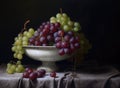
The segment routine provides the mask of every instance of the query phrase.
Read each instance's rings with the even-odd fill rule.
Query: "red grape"
[[[63,40],[62,39],[61,37],[60,37],[56,37],[55,40],[56,43]]]
[[[56,72],[51,72],[50,75],[52,77],[56,77]]]
[[[57,31],[56,27],[53,25],[54,26],[50,26],[50,33],[53,33]]]
[[[80,44],[77,42],[74,44],[75,48],[80,48]]]
[[[71,54],[71,49],[67,48],[64,48],[65,55],[66,54]]]
[[[70,39],[70,43],[75,43],[76,42],[75,37],[71,37]]]
[[[65,54],[64,49],[62,48],[60,49],[59,50],[59,55],[61,55],[61,56]]]
[[[58,33],[59,36],[63,37],[64,35],[64,31],[63,30],[59,30]]]
[[[75,48],[73,44],[70,44],[71,53],[72,52],[74,52]]]
[[[42,73],[44,76],[46,74],[46,70],[45,69],[42,69],[38,70],[38,72]]]
[[[29,73],[29,74],[33,72],[33,69],[31,68],[29,68],[27,72]]]
[[[43,73],[42,73],[39,71],[37,71],[37,77],[40,78],[44,76]]]
[[[47,35],[48,34],[50,30],[46,28],[44,28],[42,32],[43,32],[44,36],[46,34]]]
[[[55,27],[59,28],[61,26],[59,22],[57,22],[56,24],[55,22]]]
[[[40,39],[41,44],[42,43],[46,43],[47,38],[45,36],[41,36]]]
[[[50,23],[47,23],[44,27],[44,28],[49,30],[50,28]]]
[[[41,44],[39,40],[36,40],[35,43],[36,46],[40,46]]]
[[[54,41],[54,39],[52,35],[48,35],[47,38],[48,41]]]
[[[29,73],[28,72],[24,72],[23,74],[23,78],[29,78]]]
[[[47,43],[43,43],[42,46],[47,46],[48,44]]]
[[[60,49],[61,47],[62,49],[62,45],[61,41],[60,41],[56,43],[56,48]]]
[[[36,79],[38,75],[37,74],[36,72],[33,72],[29,74],[29,79],[34,80]]]
[[[65,35],[64,38],[64,39],[67,43],[68,41],[69,43],[70,37],[69,35]]]
[[[64,41],[62,43],[62,48],[68,48],[69,47],[69,43]]]
[[[55,37],[53,38],[58,37],[58,32],[56,32],[52,35]]]
[[[72,31],[68,31],[68,35],[73,36],[74,36],[74,33]]]

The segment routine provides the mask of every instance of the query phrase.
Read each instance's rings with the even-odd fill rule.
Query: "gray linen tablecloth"
[[[25,78],[22,78],[22,73],[8,74],[7,75],[6,70],[5,72],[6,66],[4,65],[0,65],[0,88],[120,88],[120,75],[119,71],[112,67],[106,66],[108,67],[103,67],[85,68],[77,69],[77,70],[74,75],[72,71],[62,72],[57,72],[57,78],[53,78],[49,76],[49,73],[47,73],[45,77],[41,78],[37,78],[37,79],[33,81]]]

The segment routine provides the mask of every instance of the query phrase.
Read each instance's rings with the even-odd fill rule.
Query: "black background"
[[[0,62],[8,62],[13,58],[13,54],[11,51],[11,47],[14,40],[14,38],[20,31],[23,26],[24,22],[28,19],[32,20],[31,21],[29,25],[31,27],[37,28],[43,22],[49,20],[50,16],[54,16],[59,12],[59,8],[62,8],[64,13],[65,11],[71,18],[72,19],[77,21],[80,22],[83,31],[86,37],[90,42],[92,44],[92,48],[89,52],[87,56],[86,54],[85,60],[96,60],[101,64],[120,64],[119,60],[120,58],[120,53],[119,55],[120,47],[120,41],[119,37],[120,37],[119,29],[119,25],[118,23],[120,19],[119,18],[119,13],[120,11],[118,2],[114,0],[115,1],[109,0],[6,0],[2,1],[2,0],[0,2]],[[26,56],[26,59],[24,59],[24,62],[34,62],[33,60],[29,59]]]

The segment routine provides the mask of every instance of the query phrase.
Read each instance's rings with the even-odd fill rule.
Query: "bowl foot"
[[[58,68],[55,62],[51,61],[42,61],[42,65],[41,66],[37,68],[37,70],[41,69],[45,69],[47,73],[48,72],[57,71],[58,69]]]

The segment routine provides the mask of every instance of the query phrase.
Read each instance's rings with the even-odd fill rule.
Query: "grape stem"
[[[62,15],[62,8],[60,8],[60,12]]]
[[[24,24],[24,28],[22,29],[26,29],[27,24],[31,21],[29,20],[27,20]]]
[[[64,37],[62,35],[62,41],[64,41]]]
[[[20,34],[24,32],[26,29],[27,24],[31,21],[30,20],[26,20],[28,21],[25,21],[24,26],[20,33]]]
[[[40,36],[36,37],[36,40],[40,39],[41,36],[39,35]]]

